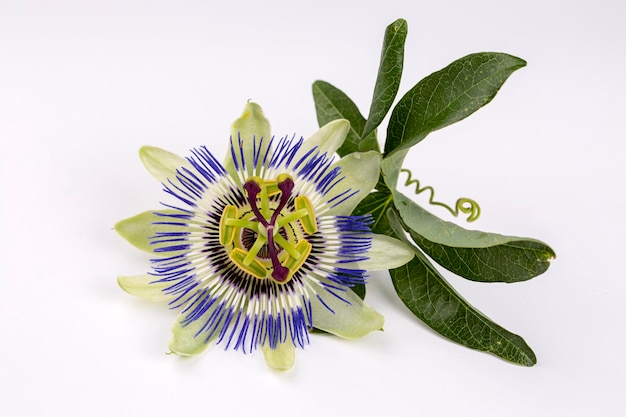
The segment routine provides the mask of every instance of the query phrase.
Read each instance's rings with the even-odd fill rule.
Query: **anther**
[[[295,207],[297,211],[306,210],[307,214],[299,219],[300,222],[304,230],[309,234],[313,234],[317,232],[317,224],[314,211],[312,204],[309,199],[305,196],[298,196],[295,200]]]
[[[220,244],[224,245],[224,246],[229,244],[233,241],[236,228],[228,224],[228,219],[237,219],[237,207],[230,205],[225,207],[220,220],[219,232],[219,236]]]
[[[308,257],[312,249],[312,245],[307,241],[303,240],[296,246],[296,250],[300,255],[296,257],[288,257],[285,262],[285,266],[291,271],[297,271],[304,263]],[[288,278],[291,278],[292,274],[291,272]]]
[[[230,252],[229,256],[234,263],[242,270],[249,273],[254,276],[261,279],[266,278],[267,274],[267,270],[258,260],[254,258],[248,265],[244,261],[248,253],[240,248],[236,248]]]

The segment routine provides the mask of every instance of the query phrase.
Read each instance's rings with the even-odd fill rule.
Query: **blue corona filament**
[[[163,183],[164,191],[175,198],[179,204],[163,203],[164,210],[155,213],[160,219],[153,224],[160,229],[149,240],[155,254],[162,255],[152,260],[152,274],[164,293],[172,296],[169,307],[182,309],[181,324],[195,328],[194,337],[245,352],[267,345],[272,349],[284,342],[303,348],[309,341],[308,333],[315,325],[312,301],[335,313],[327,300],[334,298],[349,304],[343,294],[352,286],[365,283],[366,271],[354,266],[365,259],[372,244],[371,216],[325,216],[325,212],[353,198],[359,191],[345,186],[341,166],[334,164],[334,157],[314,147],[303,152],[303,138],[253,138],[252,155],[245,155],[241,137],[231,137],[229,153],[234,170],[228,171],[206,147],[192,149],[187,166],[176,169],[176,175]],[[249,178],[249,171],[260,176]]]

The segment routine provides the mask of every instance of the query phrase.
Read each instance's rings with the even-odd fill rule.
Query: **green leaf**
[[[336,119],[347,119],[350,123],[350,128],[346,140],[337,152],[341,156],[358,151],[363,152],[371,150],[379,151],[379,148],[375,133],[370,134],[367,138],[361,140],[361,133],[365,125],[365,120],[354,103],[345,93],[328,83],[323,81],[314,81],[312,89],[319,126],[322,126]]]
[[[536,355],[521,337],[508,331],[492,321],[473,307],[459,295],[418,249],[414,247],[416,255],[409,263],[399,268],[389,270],[395,290],[402,301],[413,314],[434,330],[443,336],[472,349],[489,352],[509,361],[526,366],[536,365]],[[402,238],[404,234],[397,214],[390,208],[389,213],[389,221],[398,236]]]
[[[391,193],[387,191],[376,191],[371,193],[362,200],[353,212],[353,215],[361,215],[370,214],[373,216],[374,222],[371,226],[371,230],[375,233],[389,235],[391,235],[392,231],[386,216],[387,209],[393,206],[393,198]]]
[[[381,166],[384,179],[389,187],[392,200],[394,204],[416,243],[430,256],[443,267],[459,275],[471,280],[487,282],[516,282],[530,279],[546,271],[555,255],[554,251],[546,244],[534,239],[467,230],[453,223],[444,221],[433,215],[396,190],[397,177],[403,160],[408,150],[401,150],[383,159]],[[364,207],[368,210],[373,210],[377,207],[375,201],[368,201],[369,205]],[[380,221],[380,211],[377,211],[377,221]]]
[[[546,271],[555,255],[554,251],[544,243],[538,240],[465,229],[453,223],[442,220],[427,211],[399,192],[393,191],[394,204],[409,233],[417,245],[434,260],[446,269],[470,280],[485,282],[505,282],[510,283],[528,280]]]
[[[364,300],[364,299],[366,295],[366,285],[364,284],[356,284],[350,289],[356,294],[357,294],[360,299]]]
[[[425,138],[429,133],[463,119],[491,101],[501,86],[514,71],[526,65],[526,61],[513,56],[501,53],[484,52],[472,54],[455,61],[446,67],[426,77],[404,95],[393,110],[388,127],[385,153],[388,154],[409,148]]]
[[[386,28],[378,73],[369,114],[363,130],[361,133],[361,138],[367,137],[378,127],[391,107],[398,91],[400,83],[403,68],[404,52],[404,46],[407,33],[407,22],[403,19],[398,19]]]

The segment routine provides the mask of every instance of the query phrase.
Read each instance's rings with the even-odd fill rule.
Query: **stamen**
[[[259,227],[259,223],[258,222],[241,219],[239,219],[227,218],[223,223],[224,225],[242,228],[246,228],[251,230],[255,232],[258,232]]]
[[[304,240],[299,243],[295,249],[300,255],[296,257],[290,257],[286,260],[285,265],[287,266],[288,270],[293,271],[288,278],[291,278],[294,272],[298,270],[301,267],[308,257],[311,251],[312,247],[311,243],[305,240]]]
[[[244,259],[243,258],[243,262],[245,265],[249,265],[256,257],[256,256],[261,249],[266,242],[267,244],[267,240],[263,235],[259,234],[254,244],[250,249],[248,253]]]
[[[219,236],[220,244],[224,245],[224,246],[229,244],[234,240],[235,229],[234,225],[230,225],[228,221],[237,218],[237,208],[231,205],[227,205],[224,209],[222,216],[220,220],[219,232]]]
[[[307,209],[300,209],[293,212],[289,213],[282,217],[278,218],[276,224],[278,227],[282,227],[292,222],[301,218],[309,215],[309,213]],[[296,201],[298,198],[300,197],[296,197]]]
[[[314,211],[311,201],[305,196],[298,196],[295,200],[295,207],[297,211],[303,210],[307,210],[307,215],[299,219],[302,226],[305,231],[310,235],[316,233],[318,229]]]
[[[285,250],[286,250],[288,254],[292,257],[296,258],[301,256],[300,252],[299,252],[285,239],[279,234],[278,234],[274,236],[275,242]]]
[[[255,257],[249,264],[245,264],[244,261],[247,255],[247,252],[239,248],[234,248],[229,255],[229,256],[234,263],[242,270],[249,273],[257,278],[261,279],[266,278],[267,274],[267,270]]]

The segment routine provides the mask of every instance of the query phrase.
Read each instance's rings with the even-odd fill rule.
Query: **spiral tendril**
[[[407,173],[407,178],[404,185],[408,187],[414,185],[415,187],[415,194],[418,195],[425,191],[430,191],[429,204],[442,207],[448,210],[453,216],[458,217],[460,212],[468,215],[466,222],[472,222],[478,219],[480,215],[480,206],[474,200],[467,198],[459,198],[457,201],[454,209],[442,202],[434,201],[435,195],[435,189],[431,186],[420,187],[420,180],[412,178],[412,172],[408,169],[401,169],[401,172]]]

